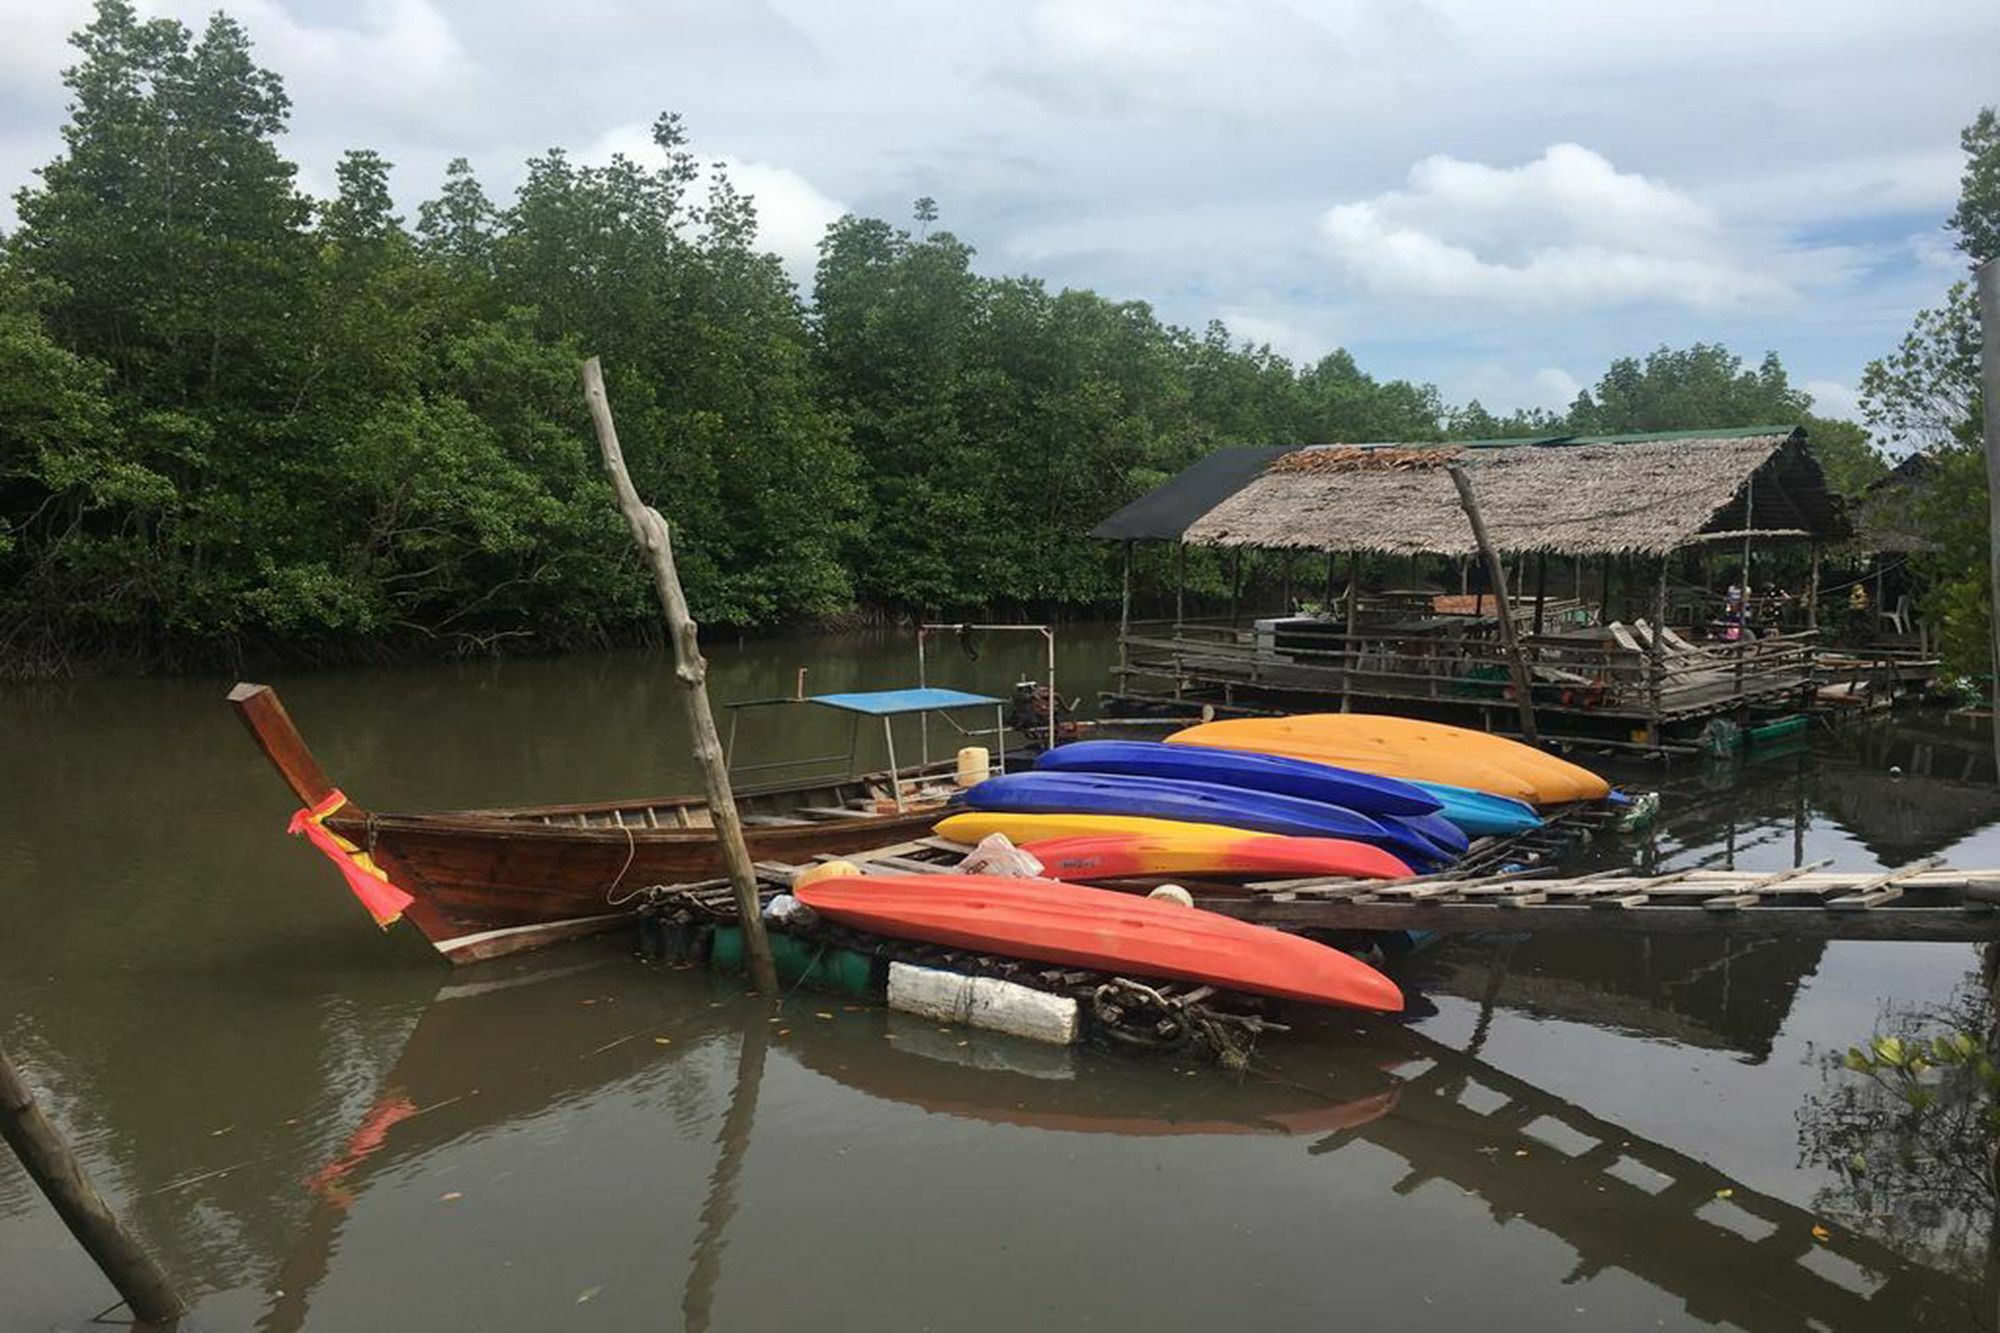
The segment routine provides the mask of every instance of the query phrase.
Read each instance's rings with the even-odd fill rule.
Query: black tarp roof
[[[1091,537],[1112,540],[1178,540],[1190,525],[1262,473],[1275,458],[1292,451],[1292,446],[1228,446],[1207,454],[1168,481],[1115,512],[1092,530]]]

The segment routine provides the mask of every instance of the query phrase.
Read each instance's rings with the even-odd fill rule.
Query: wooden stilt
[[[1811,560],[1809,582],[1806,603],[1806,622],[1808,628],[1816,630],[1819,626],[1818,607],[1822,555],[1820,543],[1816,540],[1811,543]]]
[[[1538,739],[1532,695],[1532,678],[1517,635],[1507,588],[1505,571],[1498,554],[1490,543],[1473,488],[1462,468],[1450,465],[1447,470],[1457,489],[1495,594],[1504,648],[1515,688],[1523,737],[1531,743]]]
[[[179,1319],[187,1307],[162,1270],[124,1227],[99,1193],[62,1136],[38,1105],[29,1086],[0,1047],[0,1136],[10,1145],[28,1175],[44,1193],[73,1234],[142,1323],[164,1323]]]
[[[724,757],[705,686],[706,663],[699,649],[698,628],[689,610],[675,564],[668,525],[658,512],[642,503],[626,470],[597,357],[591,357],[582,364],[584,389],[604,463],[614,485],[619,506],[634,537],[648,557],[676,656],[675,677],[682,688],[695,756],[703,776],[707,801],[739,913],[753,982],[760,991],[774,998],[778,993],[776,971],[761,915],[754,866],[747,849]]]
[[[1535,567],[1535,595],[1533,617],[1533,633],[1537,636],[1544,634],[1545,620],[1545,606],[1547,582],[1547,551],[1541,551],[1536,554]]]
[[[1657,746],[1661,741],[1663,733],[1663,650],[1668,588],[1668,557],[1663,555],[1660,559],[1656,591],[1652,632],[1648,638],[1647,679],[1650,743]],[[1738,667],[1740,672],[1742,659],[1740,644],[1738,650]],[[1739,678],[1738,695],[1742,691]]]
[[[1177,542],[1176,549],[1175,623],[1177,630],[1184,622],[1184,607],[1186,583],[1186,544]]]
[[[1128,539],[1122,543],[1123,552],[1121,596],[1121,612],[1119,629],[1118,668],[1121,690],[1128,673],[1129,661],[1129,647],[1127,641],[1130,630],[1134,542]]]
[[[1345,596],[1345,630],[1343,640],[1343,657],[1341,713],[1351,712],[1352,677],[1357,661],[1357,654],[1359,553],[1350,551],[1347,560],[1348,581]]]

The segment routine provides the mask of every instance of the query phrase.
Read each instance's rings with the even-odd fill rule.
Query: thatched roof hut
[[[1473,485],[1491,539],[1498,550],[1584,556],[1665,553],[1699,541],[1734,536],[1834,540],[1849,534],[1846,516],[1797,428],[1760,427],[1661,434],[1422,444],[1319,445],[1279,454],[1257,468],[1199,464],[1107,520],[1092,535],[1120,540],[1159,539],[1218,546],[1460,556],[1475,553],[1476,546],[1447,466],[1460,465]],[[1157,498],[1170,491],[1187,503],[1163,504]],[[1215,483],[1241,481],[1225,494]],[[1240,452],[1231,463],[1252,462]]]
[[[1924,527],[1922,509],[1939,480],[1939,464],[1933,455],[1917,452],[1900,461],[1889,473],[1868,485],[1855,506],[1854,523],[1862,550],[1872,554],[1915,554],[1936,552],[1942,546]]]

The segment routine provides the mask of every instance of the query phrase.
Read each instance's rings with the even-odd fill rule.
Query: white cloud
[[[1805,381],[1800,387],[1812,397],[1812,411],[1816,416],[1854,420],[1860,420],[1859,394],[1854,387],[1837,381],[1821,379]]]
[[[1737,256],[1718,218],[1692,197],[1640,175],[1618,171],[1604,156],[1575,144],[1557,144],[1521,167],[1496,167],[1440,155],[1421,159],[1409,171],[1409,188],[1327,209],[1319,223],[1328,252],[1362,285],[1381,293],[1484,301],[1513,306],[1565,307],[1651,302],[1718,307],[1787,300],[1796,293],[1769,265]]]
[[[753,198],[758,218],[758,244],[779,256],[796,282],[809,283],[816,263],[818,243],[829,225],[850,210],[821,191],[801,174],[781,165],[726,155],[702,157],[702,171],[693,188],[696,199],[706,194],[710,170],[718,166],[738,191]],[[627,124],[606,132],[579,155],[585,162],[602,165],[618,154],[649,167],[663,165],[665,160],[647,125]]]
[[[1555,410],[1566,410],[1582,391],[1583,385],[1566,371],[1558,367],[1544,367],[1535,371],[1531,379],[1536,405]]]

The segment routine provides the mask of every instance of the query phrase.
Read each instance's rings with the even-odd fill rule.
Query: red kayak
[[[945,874],[833,877],[798,887],[797,899],[828,918],[871,933],[1115,973],[1191,980],[1241,991],[1317,1003],[1391,1012],[1403,1008],[1402,993],[1388,977],[1345,953],[1308,940],[1170,902],[1039,879]]]
[[[1202,829],[1192,825],[1189,833],[1115,833],[1046,839],[1027,843],[1022,847],[1040,861],[1048,878],[1069,881],[1157,875],[1181,875],[1241,878],[1318,875],[1383,879],[1406,878],[1413,873],[1408,865],[1387,850],[1346,839],[1253,834],[1224,828]]]

